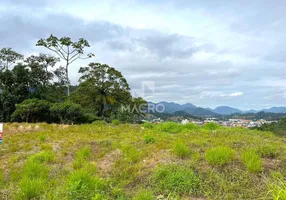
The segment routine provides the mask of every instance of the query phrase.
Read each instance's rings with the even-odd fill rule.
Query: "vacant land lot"
[[[71,126],[63,125],[33,124],[5,124],[3,144],[0,148],[0,199],[91,199],[95,200],[116,199],[135,199],[139,200],[166,199],[286,199],[286,139],[267,132],[253,131],[241,128],[230,128],[218,127],[212,124],[200,127],[191,124],[181,125],[173,123],[133,125],[127,124],[106,124],[102,122],[90,125],[75,125]]]

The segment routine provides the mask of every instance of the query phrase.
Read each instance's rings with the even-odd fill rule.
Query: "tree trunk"
[[[66,77],[67,81],[66,79],[67,83],[67,93],[69,97],[70,95],[70,84],[68,70],[68,62],[66,65]]]

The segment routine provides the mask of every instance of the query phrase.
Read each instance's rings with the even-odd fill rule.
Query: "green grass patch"
[[[156,130],[169,133],[174,134],[181,132],[183,127],[182,126],[181,124],[174,122],[166,122],[158,124],[155,126]]]
[[[200,126],[196,124],[192,123],[187,123],[183,125],[182,124],[183,129],[188,130],[196,130],[200,129]]]
[[[129,162],[135,163],[139,161],[141,159],[141,155],[140,151],[139,151],[132,145],[125,145],[124,147],[123,145],[122,151],[126,160]]]
[[[25,177],[31,179],[41,178],[46,179],[48,177],[48,173],[49,173],[48,169],[46,165],[37,161],[38,160],[30,159],[32,160],[28,160],[28,161],[24,167],[23,173],[23,177]]]
[[[174,145],[173,150],[176,156],[178,156],[180,158],[185,158],[189,157],[191,152],[189,147],[184,143],[180,142],[176,142]]]
[[[46,165],[42,163],[43,161],[42,159],[38,159],[38,155],[40,154],[37,154],[30,157],[24,167],[22,175],[22,178],[19,183],[19,189],[20,189],[17,195],[18,198],[23,199],[36,199],[40,198],[43,194],[47,187],[47,181],[49,173],[49,171]]]
[[[269,188],[269,193],[272,197],[275,200],[285,200],[286,198],[286,182],[280,179],[279,179],[275,182],[277,183],[271,183],[268,188]]]
[[[155,125],[149,122],[146,122],[141,125],[141,126],[148,129],[152,129],[154,126]]]
[[[19,182],[20,193],[18,194],[19,198],[24,199],[36,199],[40,198],[48,187],[47,184],[46,180],[42,178],[35,178],[31,179],[27,177],[25,177]]]
[[[117,119],[113,120],[112,119],[112,124],[116,126],[120,125],[121,124],[120,120],[115,120]]]
[[[42,163],[46,162],[44,163],[50,163],[55,161],[55,156],[53,151],[49,150],[45,151],[43,151],[33,155],[34,156],[31,156],[30,160],[32,160],[36,162]]]
[[[181,195],[186,194],[196,194],[199,192],[200,188],[201,181],[198,175],[189,168],[184,166],[176,165],[166,165],[158,168],[153,177],[155,182],[155,185],[159,193],[168,194],[172,193]]]
[[[39,136],[39,138],[41,142],[45,142],[46,140],[46,135],[42,134]]]
[[[133,199],[134,200],[152,200],[156,199],[156,198],[153,193],[152,191],[146,190],[141,190],[138,192],[137,193]]]
[[[203,126],[205,129],[212,130],[216,130],[220,128],[221,126],[216,123],[212,122],[208,123]]]
[[[124,124],[117,126],[104,123],[100,125],[89,124],[81,125],[35,124],[16,124],[6,123],[5,128],[5,141],[0,147],[0,155],[1,159],[0,168],[0,182],[4,183],[0,187],[0,196],[6,199],[86,199],[95,200],[116,199],[120,200],[133,199],[201,199],[282,199],[285,188],[285,172],[286,156],[285,139],[269,132],[264,132],[242,128],[233,128],[221,127],[211,135],[212,130],[187,124],[183,125],[175,123],[152,124],[149,128],[141,128],[146,125]],[[253,157],[258,157],[258,163],[263,161],[265,169],[259,169],[260,173],[250,173],[243,165],[253,164]],[[244,156],[245,163],[242,158],[246,150],[251,151],[255,156]],[[45,141],[40,141],[41,134],[46,137]],[[208,153],[210,158],[206,160]],[[282,180],[281,184],[277,179]]]
[[[276,158],[278,154],[279,151],[278,150],[276,146],[274,145],[266,144],[268,145],[259,146],[256,151],[258,155],[259,155],[264,158]]]
[[[108,123],[104,120],[97,120],[95,121],[91,124],[98,125],[105,125]]]
[[[108,187],[107,183],[102,180],[99,178],[93,175],[88,171],[84,169],[79,169],[74,172],[68,177],[67,186],[68,199],[75,200],[90,199],[95,198],[99,198],[98,195],[105,195],[105,191],[106,191]]]
[[[91,148],[88,146],[85,147],[81,149],[77,152],[75,160],[73,164],[74,169],[78,169],[83,167],[87,160],[88,161],[91,157]]]
[[[234,158],[235,153],[234,150],[228,147],[216,147],[211,149],[210,149],[206,151],[206,153],[205,157],[209,164],[214,165],[220,165],[218,166],[224,165],[231,162]]]
[[[2,169],[0,169],[0,186],[4,185],[5,179],[4,174]]]
[[[249,172],[253,172],[254,173],[258,172],[262,170],[262,161],[260,156],[252,150],[248,150],[248,151],[243,152],[241,158],[246,168]]]
[[[156,143],[156,141],[155,137],[151,136],[153,135],[147,134],[149,135],[145,135],[144,138],[144,143],[147,144],[151,144]]]

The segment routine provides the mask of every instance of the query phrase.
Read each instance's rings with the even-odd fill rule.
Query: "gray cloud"
[[[106,63],[122,71],[133,89],[140,89],[142,81],[155,81],[156,87],[156,93],[149,95],[152,101],[162,101],[191,102],[200,106],[213,107],[217,105],[224,105],[236,106],[240,108],[258,108],[268,105],[283,105],[286,98],[286,89],[283,83],[286,77],[286,55],[285,38],[286,30],[283,25],[286,21],[284,10],[286,3],[282,1],[275,1],[271,4],[267,1],[226,1],[209,1],[205,0],[191,3],[182,0],[152,1],[132,0],[137,5],[141,4],[151,10],[157,7],[168,7],[168,15],[164,15],[167,25],[174,15],[185,13],[179,18],[183,31],[174,29],[170,30],[159,27],[144,28],[140,29],[107,20],[100,20],[92,16],[79,17],[60,10],[54,11],[57,7],[53,7],[54,0],[40,1],[31,0],[27,1],[21,1],[3,0],[0,7],[7,11],[0,13],[0,47],[11,47],[24,54],[40,52],[45,50],[34,46],[37,40],[53,34],[59,36],[71,36],[74,40],[83,37],[90,41],[92,47],[86,50],[96,53],[96,61]],[[71,69],[72,83],[77,83],[78,76],[77,71],[79,67],[87,63],[78,61]],[[190,22],[194,21],[205,25],[198,34]],[[194,15],[187,15],[202,11],[203,14],[191,21]],[[92,1],[85,0],[82,5],[86,3],[92,7]],[[112,8],[119,6],[118,1],[110,1],[115,4]],[[155,17],[163,13],[153,13]],[[126,4],[131,1],[121,1]],[[214,35],[205,33],[218,33]],[[191,29],[185,29],[188,25]],[[34,12],[30,12],[31,7]]]

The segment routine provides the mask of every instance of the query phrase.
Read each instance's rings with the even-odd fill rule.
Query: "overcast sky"
[[[79,1],[71,0],[0,0],[0,47],[10,47],[25,55],[36,54],[45,50],[40,47],[35,47],[36,41],[41,38],[47,38],[51,33],[59,37],[68,36],[75,40],[81,37],[87,38],[92,47],[87,49],[87,53],[92,51],[96,56],[92,61],[106,63],[122,72],[133,90],[140,91],[143,81],[155,81],[155,92],[147,92],[145,98],[151,101],[173,101],[179,103],[192,103],[198,106],[207,107],[215,107],[221,105],[226,105],[244,109],[259,109],[274,106],[286,106],[286,0],[216,0],[188,0],[106,0],[102,1],[92,0],[83,0]],[[79,67],[87,64],[82,62],[76,62],[71,66],[70,73],[72,83],[76,84],[79,77],[77,73]]]

